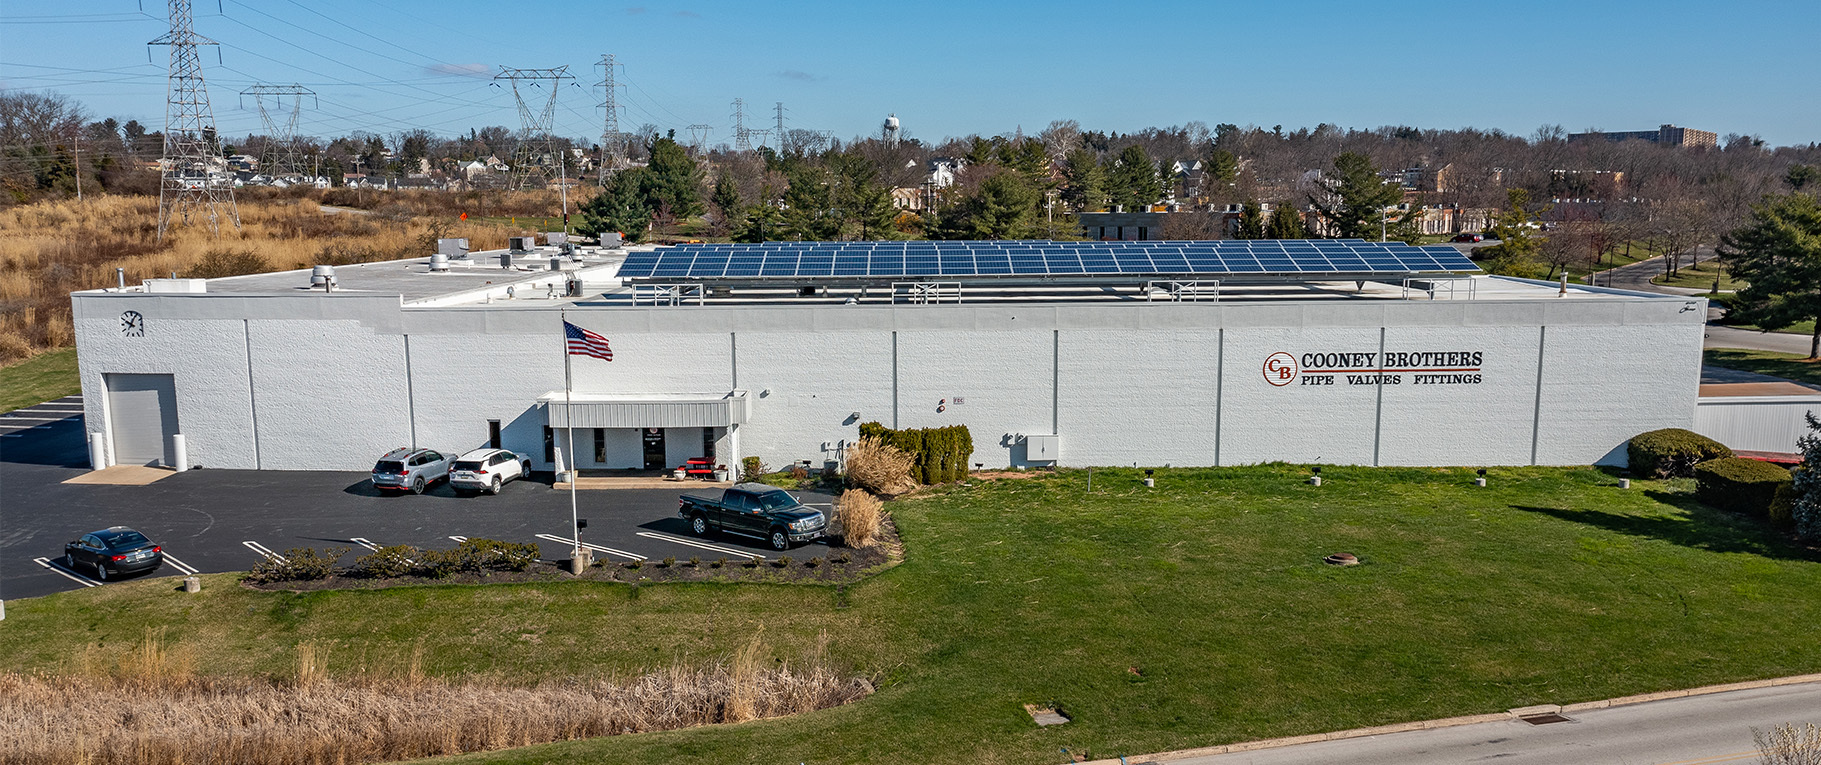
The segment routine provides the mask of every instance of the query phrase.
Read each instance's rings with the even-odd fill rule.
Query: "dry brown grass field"
[[[115,285],[115,268],[124,268],[128,284],[170,275],[217,276],[428,255],[436,237],[467,237],[475,249],[504,247],[506,237],[519,232],[495,225],[460,221],[457,216],[468,206],[489,211],[529,209],[546,203],[547,192],[527,192],[470,200],[458,193],[365,191],[340,193],[338,201],[373,209],[372,214],[324,214],[310,195],[249,194],[239,202],[240,229],[225,224],[218,235],[197,222],[171,230],[161,244],[157,237],[157,198],[145,196],[115,196],[36,203],[0,210],[0,366],[72,344],[69,292]]]
[[[867,694],[871,686],[813,663],[806,667],[762,659],[757,637],[723,662],[697,668],[674,666],[630,677],[571,679],[529,685],[476,679],[454,683],[425,676],[421,650],[389,669],[333,678],[322,669],[326,658],[314,643],[298,644],[294,672],[284,677],[212,677],[197,674],[188,655],[168,647],[161,633],[150,630],[143,641],[114,657],[102,657],[92,649],[58,674],[0,673],[0,765],[172,765],[216,762],[243,765],[322,765],[389,761],[500,749],[548,742],[780,717],[843,704]]]

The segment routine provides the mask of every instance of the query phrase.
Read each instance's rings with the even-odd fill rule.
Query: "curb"
[[[1158,763],[1207,756],[1278,748],[1303,744],[1359,738],[1421,730],[1446,728],[1518,719],[1524,715],[1553,710],[1563,714],[1712,694],[1821,682],[1821,673],[1642,694],[1564,705],[1540,705],[1514,709],[1506,712],[1453,717],[1246,742],[1088,761],[1085,765],[1131,765],[1150,762]]]

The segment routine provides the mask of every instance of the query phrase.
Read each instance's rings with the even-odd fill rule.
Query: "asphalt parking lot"
[[[373,489],[366,473],[199,470],[176,474],[145,486],[80,485],[61,482],[87,472],[81,415],[78,409],[10,422],[0,416],[0,598],[17,599],[105,584],[95,581],[87,570],[71,571],[59,565],[64,543],[90,531],[114,525],[131,526],[161,545],[172,560],[149,576],[178,576],[193,570],[208,573],[246,570],[261,561],[265,551],[280,553],[291,547],[348,547],[344,563],[376,546],[400,544],[442,549],[470,536],[539,544],[545,558],[569,557],[570,493],[551,489],[549,473],[511,483],[497,496],[458,497],[442,483],[421,495],[381,495]],[[602,560],[774,555],[762,540],[723,535],[697,539],[675,515],[677,495],[693,487],[680,483],[677,489],[591,490],[578,492],[579,516],[590,521],[580,538]],[[827,510],[832,497],[800,491],[802,502]]]

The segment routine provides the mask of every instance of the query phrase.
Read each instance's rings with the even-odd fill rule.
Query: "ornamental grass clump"
[[[875,543],[883,515],[882,502],[870,493],[861,489],[849,489],[840,496],[838,507],[838,515],[843,531],[844,543],[850,547],[868,547]]]
[[[908,452],[888,444],[879,436],[866,436],[845,450],[847,484],[884,496],[893,496],[911,491],[917,487],[917,481],[912,475],[917,459]]]

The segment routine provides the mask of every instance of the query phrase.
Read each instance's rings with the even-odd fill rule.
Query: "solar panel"
[[[1461,251],[1447,244],[1415,247],[1401,243],[1354,240],[1099,241],[1067,242],[1043,241],[769,242],[750,244],[690,244],[630,254],[619,269],[619,277],[636,279],[821,278],[875,279],[976,276],[1082,276],[1108,274],[1139,276],[1205,276],[1271,274],[1311,276],[1470,272],[1480,270]]]

